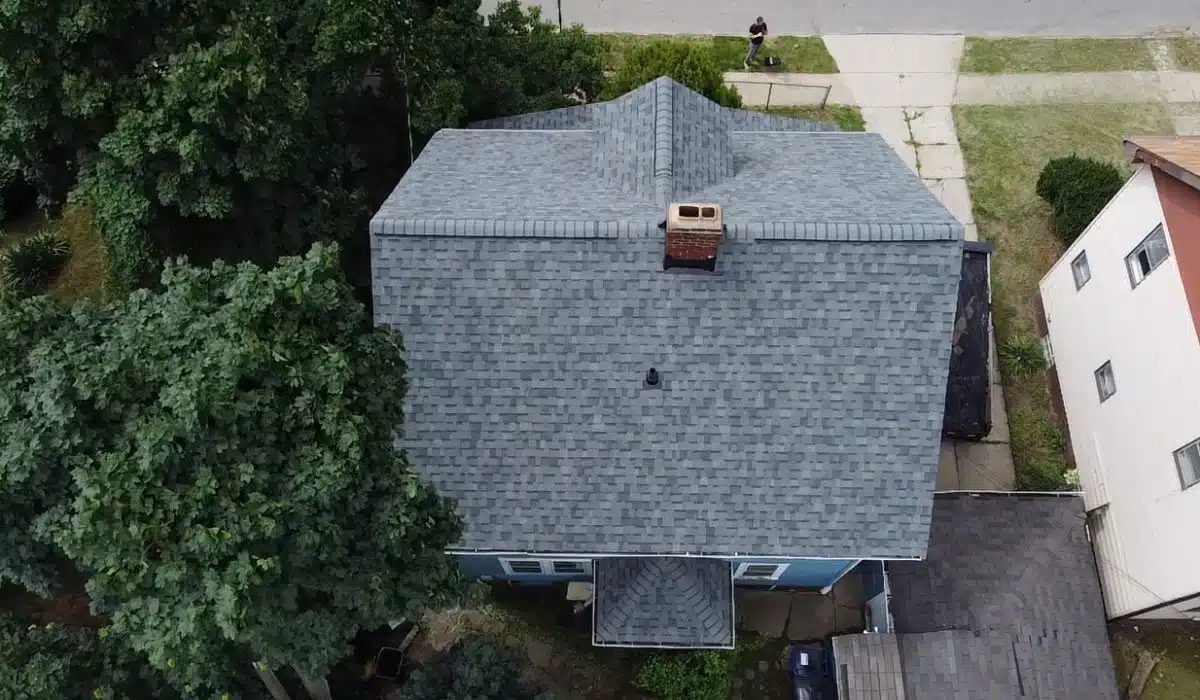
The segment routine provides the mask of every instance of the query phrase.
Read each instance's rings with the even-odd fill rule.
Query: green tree
[[[44,296],[21,300],[13,294],[0,289],[0,377],[0,471],[0,583],[15,582],[40,595],[49,596],[58,591],[67,565],[58,548],[34,536],[34,525],[47,511],[68,501],[71,490],[70,474],[63,457],[77,448],[72,407],[62,404],[61,387],[45,386],[42,374],[46,349],[59,345],[67,336],[71,315]],[[43,400],[63,410],[46,410]]]
[[[0,697],[11,700],[176,700],[180,697],[146,664],[145,660],[110,636],[104,637],[87,628],[65,628],[53,624],[29,625],[7,615],[0,615]]]
[[[487,22],[478,15],[479,0],[264,0],[257,2],[166,0],[155,3],[104,0],[8,0],[0,14],[0,146],[0,181],[30,181],[56,202],[66,193],[89,205],[108,253],[109,279],[119,287],[134,288],[154,283],[163,258],[182,253],[202,262],[217,258],[270,264],[281,255],[299,254],[317,240],[337,240],[354,245],[358,285],[366,284],[366,222],[374,207],[398,180],[410,158],[409,122],[415,147],[436,129],[470,120],[566,105],[577,92],[595,95],[602,82],[600,43],[577,28],[561,31],[513,3],[502,5]]]
[[[181,262],[167,264],[160,293],[142,289],[109,306],[76,305],[68,328],[28,352],[37,371],[22,400],[31,424],[57,419],[69,426],[57,460],[71,467],[72,497],[38,522],[37,534],[52,539],[88,579],[87,590],[95,609],[110,621],[108,629],[141,652],[179,688],[220,687],[231,671],[258,659],[270,667],[290,666],[310,678],[320,677],[347,654],[354,634],[444,602],[459,591],[459,573],[445,550],[459,539],[460,525],[451,507],[413,473],[396,445],[406,386],[401,347],[393,333],[369,329],[369,320],[341,276],[336,248],[318,246],[305,258],[285,258],[269,273],[249,264],[195,268]],[[25,300],[34,325],[45,301]]]
[[[475,637],[457,644],[432,663],[416,671],[402,689],[397,700],[460,700],[467,698],[474,700],[551,700],[551,695],[538,690],[522,678],[523,660],[512,650],[497,646],[480,637]]]
[[[608,80],[603,93],[603,99],[612,99],[663,76],[669,77],[724,106],[738,108],[742,107],[742,100],[737,90],[725,83],[722,71],[705,48],[694,43],[668,39],[645,42],[632,50],[616,74]]]

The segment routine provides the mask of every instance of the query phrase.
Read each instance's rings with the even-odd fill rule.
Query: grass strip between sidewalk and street
[[[1063,253],[1063,246],[1051,230],[1050,208],[1035,195],[1035,185],[1042,167],[1049,159],[1074,153],[1111,161],[1127,172],[1131,169],[1122,152],[1123,137],[1133,134],[1172,134],[1171,123],[1162,104],[1128,105],[1056,104],[1028,106],[956,106],[953,113],[966,166],[974,213],[981,238],[996,245],[992,266],[994,320],[998,347],[1013,339],[1036,339],[1034,302],[1040,279]],[[1060,478],[1066,467],[1066,444],[1055,419],[1043,373],[1021,378],[1007,373],[1003,378],[1018,489],[1029,489]]]
[[[784,106],[764,108],[760,107],[751,108],[755,111],[759,111],[786,117],[798,118],[821,122],[837,124],[842,131],[853,132],[862,132],[866,130],[863,116],[860,108],[856,106],[827,104],[823,107],[817,106]]]
[[[1186,71],[1200,72],[1200,37],[1177,37],[1167,41],[1171,48],[1176,68]]]
[[[604,70],[615,71],[622,65],[630,52],[637,47],[651,41],[667,39],[699,44],[706,47],[720,69],[724,71],[744,70],[743,62],[748,50],[748,39],[737,36],[598,34],[608,47]],[[821,37],[801,36],[768,36],[759,55],[779,57],[783,64],[779,70],[795,73],[814,73],[829,74],[839,72]]]
[[[1156,68],[1147,43],[1141,39],[1101,38],[971,38],[966,39],[960,66],[960,72],[994,74],[1044,72],[1050,73],[1071,72],[1152,71]]]

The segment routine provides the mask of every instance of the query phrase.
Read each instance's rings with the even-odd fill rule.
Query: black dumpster
[[[991,380],[989,374],[991,311],[990,276],[990,258],[993,248],[990,244],[969,242],[964,246],[956,316],[953,333],[945,407],[943,433],[946,437],[969,440],[981,440],[989,434],[991,429]]]

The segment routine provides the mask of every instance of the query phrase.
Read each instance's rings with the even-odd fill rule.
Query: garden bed
[[[1051,228],[1049,207],[1037,197],[1034,188],[1040,170],[1048,159],[1073,153],[1108,160],[1129,171],[1122,148],[1124,135],[1171,133],[1170,121],[1161,105],[1125,105],[958,106],[953,110],[967,170],[967,176],[981,238],[997,246],[992,263],[994,325],[1002,356],[1005,344],[1036,343],[1034,301],[1039,281],[1064,250]],[[1022,377],[1013,372],[1002,372],[1018,489],[1044,489],[1049,486],[1064,487],[1063,476],[1067,466],[1064,437],[1055,420],[1043,374]]]

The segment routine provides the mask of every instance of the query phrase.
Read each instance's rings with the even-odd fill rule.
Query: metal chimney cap
[[[647,372],[645,381],[648,386],[657,386],[660,382],[660,375],[656,368],[652,367]]]

